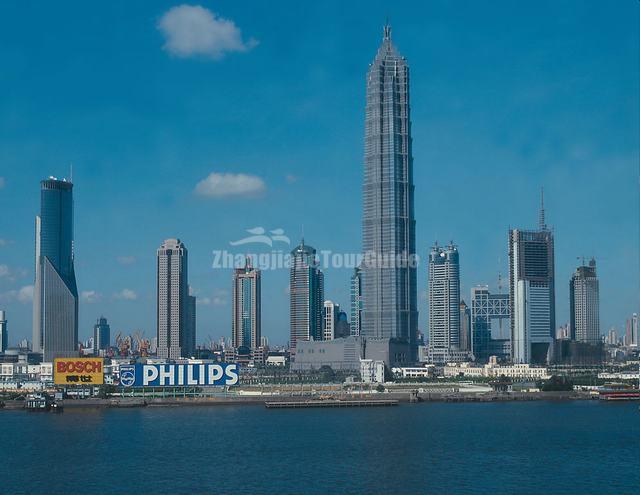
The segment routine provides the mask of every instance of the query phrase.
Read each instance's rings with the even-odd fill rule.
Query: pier
[[[365,399],[363,400],[317,400],[295,401],[269,401],[265,402],[265,407],[268,408],[278,409],[285,408],[317,408],[340,407],[380,407],[397,406],[400,401],[392,399],[385,400]]]

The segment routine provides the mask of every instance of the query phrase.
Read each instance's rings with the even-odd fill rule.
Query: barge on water
[[[600,391],[599,396],[599,400],[614,401],[636,401],[640,400],[640,390],[626,389],[620,389],[616,390],[612,390]]]
[[[367,399],[361,400],[316,400],[282,401],[269,401],[265,402],[265,407],[271,409],[294,408],[319,408],[364,407],[382,407],[397,406],[400,401],[391,399],[387,400]]]

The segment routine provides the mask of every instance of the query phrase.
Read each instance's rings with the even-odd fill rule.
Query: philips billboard
[[[146,364],[124,365],[119,366],[120,384],[126,387],[152,387],[175,386],[229,386],[238,384],[238,364],[217,363],[215,364]]]

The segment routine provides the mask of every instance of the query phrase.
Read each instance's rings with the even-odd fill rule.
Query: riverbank
[[[339,394],[321,397],[311,394],[289,396],[281,395],[237,395],[222,397],[123,397],[75,399],[66,399],[61,402],[65,409],[159,407],[244,405],[263,406],[268,402],[285,400],[289,402],[316,400],[335,400],[364,401],[374,399],[395,400],[401,403],[412,403],[412,397],[410,393],[392,392],[393,393],[359,394]],[[417,393],[418,402],[484,402],[531,401],[569,401],[598,399],[598,396],[583,391],[569,391],[565,392],[540,392],[476,393],[453,392],[439,393]],[[24,409],[25,401],[12,401],[4,401],[4,410],[17,410]]]

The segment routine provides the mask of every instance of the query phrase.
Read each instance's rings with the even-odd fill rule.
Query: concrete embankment
[[[262,406],[267,401],[306,401],[319,399],[318,395],[307,394],[294,396],[278,395],[237,395],[222,397],[116,397],[105,399],[94,398],[82,399],[67,399],[62,402],[64,409],[95,408],[171,407],[190,406],[258,405]],[[418,397],[421,402],[494,402],[542,400],[551,401],[582,400],[597,399],[597,397],[584,392],[568,391],[566,392],[544,392],[476,393],[454,392],[432,393],[419,393]],[[407,392],[393,392],[391,393],[363,394],[332,394],[330,398],[353,401],[377,399],[396,400],[402,403],[410,403],[411,395]],[[24,409],[25,401],[4,401],[4,409],[9,410]]]

